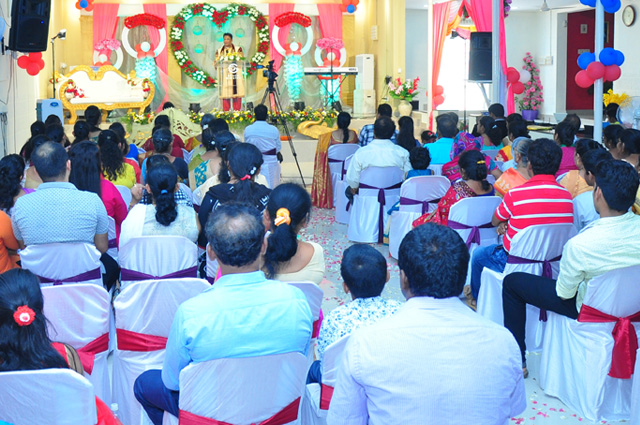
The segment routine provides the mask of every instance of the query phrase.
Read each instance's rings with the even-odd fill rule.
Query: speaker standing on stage
[[[243,52],[241,47],[236,48],[233,43],[233,35],[225,32],[223,40],[223,45],[216,53],[215,64],[218,69],[219,81],[219,95],[223,102],[223,111],[230,111],[231,99],[233,99],[233,109],[237,111],[241,109],[241,100],[245,95],[244,79],[242,73],[244,68],[237,63],[237,59],[243,56]]]

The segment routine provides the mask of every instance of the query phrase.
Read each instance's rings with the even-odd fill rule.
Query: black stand
[[[55,99],[56,97],[56,78],[55,74],[56,70],[55,63],[55,38],[53,38],[52,40],[51,38],[52,52],[52,58],[53,80],[52,78],[53,84],[53,94],[52,98]]]

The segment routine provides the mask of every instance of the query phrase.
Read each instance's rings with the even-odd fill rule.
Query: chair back
[[[299,289],[302,291],[306,298],[310,308],[314,322],[318,320],[320,313],[322,301],[324,297],[324,293],[320,287],[316,284],[312,282],[284,282]]]
[[[640,312],[640,306],[640,265],[619,269],[610,271],[594,278],[589,281],[583,302],[583,305],[588,305],[604,313],[617,317],[624,317]]]
[[[115,185],[116,189],[117,188],[121,195],[126,205],[130,205],[132,198],[131,190],[127,187],[122,185]]]
[[[338,371],[346,345],[349,339],[349,335],[346,335],[334,342],[326,348],[322,362],[322,376],[321,391],[320,408],[324,410],[328,410],[329,404],[335,387]]]
[[[184,161],[188,164],[190,161],[192,157],[192,153],[184,148],[181,148],[181,149],[183,153],[183,157]]]
[[[42,287],[44,303],[43,313],[48,320],[48,335],[52,341],[69,344],[77,350],[88,378],[93,385],[97,396],[107,403],[110,399],[110,377],[107,361],[109,342],[110,316],[111,312],[110,297],[107,291],[101,286],[90,284],[69,284],[69,285]]]
[[[134,281],[153,279],[170,278],[197,277],[197,245],[186,238],[181,236],[144,236],[133,238],[119,249],[119,261],[122,269],[121,282],[123,287]]]
[[[108,244],[109,250],[108,248],[107,254],[117,261],[118,255],[117,237],[116,230],[116,223],[112,216],[108,216],[109,227],[108,228]]]
[[[185,301],[205,291],[210,285],[204,280],[192,278],[153,280],[132,283],[122,290],[113,303],[118,344],[113,357],[113,400],[118,403],[122,422],[131,425],[141,425],[146,415],[134,396],[133,387],[135,380],[140,374],[149,369],[161,369],[164,358],[166,340],[177,309]]]
[[[490,149],[486,150],[481,150],[482,154],[487,156],[492,160],[494,160],[500,151],[499,149]]]
[[[336,207],[335,218],[336,222],[343,224],[348,224],[350,217],[350,209],[347,209],[350,205],[347,197],[344,192],[348,186],[344,180],[353,155],[346,158],[342,166],[340,177],[337,181],[333,189],[334,203],[335,209]]]
[[[293,352],[259,357],[218,359],[200,363],[192,363],[182,370],[180,377],[180,424],[185,418],[185,412],[198,417],[213,419],[222,423],[239,424],[260,423],[289,407],[294,415],[292,422],[296,421],[300,398],[303,393],[307,369],[307,358],[300,353]]]
[[[342,164],[341,174],[340,176],[340,180],[344,180],[346,178],[346,174],[354,155],[352,154],[347,157]]]
[[[16,425],[47,424],[52,425],[93,425],[97,423],[96,405],[93,388],[89,381],[72,370],[66,369],[44,369],[38,370],[7,372],[0,373],[0,422]]]
[[[440,199],[444,196],[451,185],[450,181],[446,177],[440,176],[417,176],[407,179],[402,185],[400,191],[400,203],[399,210],[402,212],[414,212],[422,214],[435,210]]]
[[[374,189],[362,188],[363,185],[373,186],[379,188],[386,188],[401,184],[404,179],[404,171],[398,167],[368,167],[362,171],[360,178],[360,183],[359,196],[378,196],[379,189]],[[397,188],[385,190],[388,195],[393,194],[392,193],[399,197],[400,191],[400,185]]]
[[[498,236],[495,228],[491,223],[492,218],[496,209],[501,204],[501,199],[497,196],[481,196],[461,199],[450,208],[448,220],[449,222],[449,227],[454,228],[471,249],[473,244],[482,246],[494,244],[498,243]]]
[[[437,176],[441,176],[442,175],[443,165],[445,164],[429,164],[431,165],[427,168],[433,172],[433,175]]]
[[[72,283],[91,283],[102,286],[102,279],[100,270],[101,264],[100,260],[101,254],[93,244],[83,243],[54,243],[50,244],[31,245],[20,251],[22,268],[29,270],[39,277],[43,286],[58,285]]]
[[[345,169],[349,167],[344,167],[345,160],[350,156],[354,154],[359,148],[359,144],[339,144],[328,147],[328,158],[329,166],[331,174],[335,174],[338,176],[338,180],[344,179],[344,175],[342,172],[343,166]]]

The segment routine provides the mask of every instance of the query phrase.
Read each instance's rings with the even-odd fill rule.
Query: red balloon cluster
[[[342,12],[354,13],[357,9],[358,3],[359,5],[359,0],[342,0],[341,9]]]
[[[530,79],[531,77],[530,73],[526,72],[527,76],[523,78],[521,74],[517,69],[513,67],[508,67],[506,77],[507,81],[511,86],[511,91],[517,95],[521,94],[525,91],[525,87],[524,83]],[[523,83],[522,79],[526,79]]]
[[[442,86],[437,84],[433,91],[433,96],[432,103],[433,101],[433,106],[436,107],[444,103],[445,98],[444,97],[444,90]]]
[[[17,63],[19,67],[25,69],[29,75],[35,76],[43,69],[45,65],[42,59],[42,52],[37,52],[35,53],[29,53],[28,55],[24,55],[18,58]]]
[[[620,78],[621,74],[621,69],[618,65],[614,64],[606,66],[603,63],[595,61],[589,64],[586,69],[578,72],[575,77],[575,81],[578,86],[582,88],[589,88],[596,80],[601,79],[605,81],[614,81]]]

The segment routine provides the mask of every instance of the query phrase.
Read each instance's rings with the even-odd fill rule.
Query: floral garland
[[[509,13],[511,9],[512,0],[503,0],[504,16],[505,18],[509,16]]]
[[[269,49],[269,29],[266,18],[253,6],[233,3],[221,10],[217,10],[211,5],[206,3],[202,4],[192,4],[185,7],[176,15],[170,33],[170,46],[180,67],[185,74],[206,87],[217,87],[217,81],[193,63],[185,49],[182,40],[185,25],[188,20],[195,16],[202,16],[207,18],[219,27],[235,16],[247,16],[256,24],[258,36],[258,45],[256,53],[249,60],[249,64],[246,71],[248,76],[253,74],[264,60]]]
[[[344,44],[343,40],[335,38],[322,38],[317,41],[316,46],[321,49],[324,50],[332,49],[339,50],[343,48],[344,48]]]
[[[301,13],[295,12],[288,12],[280,15],[275,19],[274,23],[279,27],[283,27],[291,24],[296,23],[306,28],[312,24],[311,18]]]
[[[110,50],[114,51],[121,47],[121,42],[115,39],[103,39],[103,40],[99,42],[94,45],[94,50],[100,51],[105,50]]]
[[[140,14],[125,18],[124,24],[127,28],[131,29],[140,26],[152,26],[158,29],[161,29],[165,27],[164,21],[159,17],[154,15],[148,14]]]

